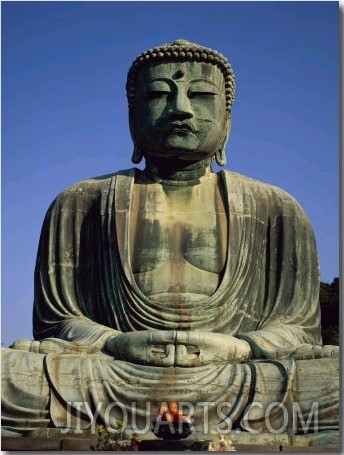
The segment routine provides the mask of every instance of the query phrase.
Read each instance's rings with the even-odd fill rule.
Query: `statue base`
[[[239,433],[233,432],[229,435],[236,452],[306,452],[310,453],[321,452],[325,453],[332,452],[338,453],[340,449],[340,443],[339,432],[332,431],[306,435],[294,435],[262,433],[258,434],[243,432]],[[63,434],[60,429],[50,429],[32,430],[22,437],[2,436],[1,449],[7,451],[93,451],[97,443],[97,435],[86,432],[79,434]],[[139,451],[207,451],[213,435],[198,435],[197,439],[190,437],[183,440],[165,440],[154,438],[154,435],[148,433],[139,438]]]

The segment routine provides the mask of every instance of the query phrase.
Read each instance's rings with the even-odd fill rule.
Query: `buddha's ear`
[[[136,141],[135,134],[134,108],[130,107],[132,108],[129,108],[129,124],[130,132],[134,146],[134,148],[131,160],[134,164],[136,164],[140,163],[143,157],[143,153],[142,152],[137,145]]]
[[[219,149],[216,151],[215,156],[216,163],[220,166],[224,166],[226,163],[226,155],[225,150],[228,139],[230,134],[231,124],[231,112],[229,109],[228,113],[224,135],[222,140],[219,146]]]

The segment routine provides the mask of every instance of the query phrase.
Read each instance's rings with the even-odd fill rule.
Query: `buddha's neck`
[[[150,157],[146,157],[146,162],[145,173],[154,180],[158,181],[183,182],[187,183],[199,180],[202,177],[210,173],[211,169],[212,158],[208,158],[196,162],[178,161],[174,161],[163,159],[159,159]]]

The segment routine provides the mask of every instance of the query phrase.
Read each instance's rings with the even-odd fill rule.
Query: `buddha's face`
[[[195,62],[172,62],[155,64],[141,70],[138,77],[136,102],[134,110],[131,114],[131,127],[136,143],[146,156],[194,161],[212,156],[218,149],[226,134],[225,85],[222,72],[215,65]]]

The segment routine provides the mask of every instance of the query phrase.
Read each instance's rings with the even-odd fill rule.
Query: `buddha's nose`
[[[190,100],[187,95],[187,93],[181,90],[179,90],[175,95],[171,101],[170,109],[170,113],[175,116],[186,118],[190,118],[193,117],[193,114],[190,102]]]

